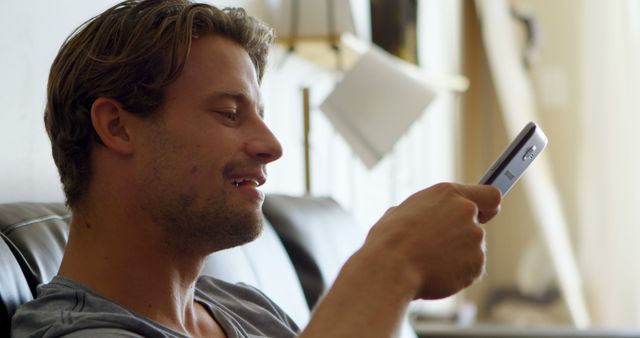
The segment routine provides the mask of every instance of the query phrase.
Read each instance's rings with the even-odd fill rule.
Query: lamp
[[[350,33],[355,34],[355,26],[350,4],[349,0],[326,0],[322,1],[314,0],[268,0],[265,2],[266,16],[266,20],[277,33],[278,39],[281,42],[295,43],[296,40],[324,40],[331,39],[338,40],[340,36],[345,33]]]
[[[289,51],[329,70],[336,71],[342,78],[319,107],[334,127],[348,143],[356,156],[370,169],[392,150],[394,145],[426,109],[439,90],[465,91],[468,86],[468,80],[462,76],[446,76],[439,78],[428,76],[417,66],[402,60],[367,42],[371,34],[368,1],[354,0],[266,0],[266,20],[276,31],[279,43],[284,44]],[[309,142],[310,118],[309,87],[303,90],[303,105],[304,119],[306,192],[310,194],[310,147]],[[359,9],[356,14],[352,7]]]
[[[321,105],[320,109],[352,148],[354,152],[368,168],[372,168],[386,153],[390,152],[398,139],[408,130],[411,125],[425,110],[435,97],[435,92],[421,76],[421,71],[416,67],[389,54],[372,44],[351,69],[347,71],[342,79]]]

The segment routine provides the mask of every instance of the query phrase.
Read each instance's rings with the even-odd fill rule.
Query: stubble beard
[[[158,201],[152,209],[151,214],[152,219],[160,228],[165,235],[165,247],[171,251],[184,254],[206,255],[213,252],[237,246],[252,241],[259,236],[262,230],[264,221],[261,211],[250,211],[245,208],[234,208],[228,201],[225,195],[210,198],[197,206],[195,196],[182,194],[173,199],[166,198],[162,201]]]
[[[141,188],[145,190],[143,208],[148,214],[163,236],[164,247],[168,252],[180,255],[207,255],[213,252],[237,246],[251,241],[258,237],[262,230],[264,219],[261,209],[261,205],[250,206],[245,204],[236,205],[227,191],[221,189],[217,192],[212,192],[206,196],[199,195],[196,189],[191,189],[186,185],[175,183],[170,177],[170,173],[165,172],[158,164],[153,170],[153,174],[146,178]]]
[[[141,206],[163,234],[165,249],[178,255],[207,255],[213,252],[237,246],[252,241],[259,236],[263,228],[264,218],[259,204],[252,207],[245,205],[234,205],[229,192],[222,189],[207,196],[198,195],[197,189],[190,189],[184,184],[176,183],[172,177],[174,173],[167,165],[171,163],[183,163],[184,159],[179,156],[185,152],[185,148],[162,131],[157,131],[152,142],[158,146],[156,153],[162,155],[153,159],[151,165],[152,169],[148,176],[142,178],[141,193]],[[224,169],[223,174],[240,165],[240,163],[229,163]]]

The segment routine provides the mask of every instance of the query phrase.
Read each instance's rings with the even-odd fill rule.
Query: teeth
[[[232,184],[233,184],[237,187],[241,184],[245,183],[253,185],[254,187],[258,187],[259,186],[259,182],[257,180],[253,179],[239,179],[235,180],[232,180]]]

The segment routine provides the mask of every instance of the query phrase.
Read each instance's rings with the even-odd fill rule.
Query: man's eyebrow
[[[249,95],[244,92],[240,91],[219,91],[212,94],[207,97],[206,101],[212,101],[220,99],[231,99],[235,101],[243,102],[247,103],[251,103],[256,102]],[[257,103],[258,113],[261,118],[264,118],[264,105],[261,99]]]

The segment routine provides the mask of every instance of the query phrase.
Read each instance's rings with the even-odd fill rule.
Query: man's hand
[[[415,288],[414,298],[431,299],[442,298],[451,295],[468,286],[483,272],[485,260],[484,249],[484,229],[478,224],[487,222],[498,213],[501,200],[500,190],[490,186],[442,183],[416,193],[396,207],[389,209],[371,230],[361,252],[386,267],[393,267],[399,278],[409,278]]]
[[[487,222],[498,213],[501,199],[499,190],[490,186],[474,186],[443,183],[414,194],[398,206],[390,209],[372,228],[362,248],[348,260],[332,287],[315,310],[311,320],[300,337],[308,338],[323,337],[356,337],[387,338],[393,336],[398,329],[410,301],[417,298],[434,299],[448,296],[471,284],[484,270],[484,231],[479,224]]]

